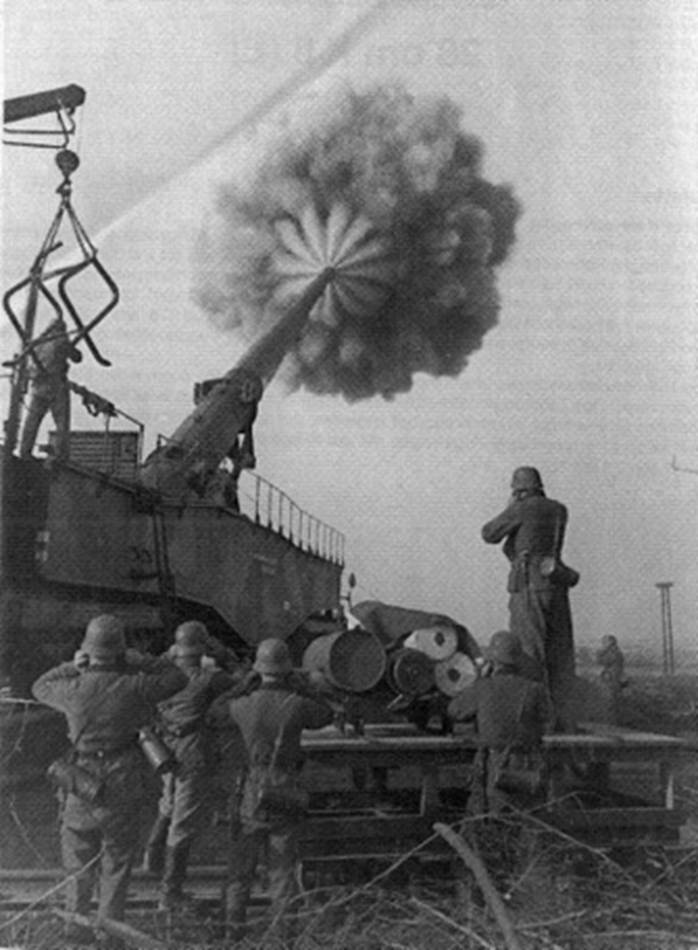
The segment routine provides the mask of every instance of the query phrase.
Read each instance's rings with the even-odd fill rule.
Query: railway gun
[[[22,697],[40,671],[71,654],[94,613],[117,612],[126,622],[131,644],[157,649],[167,644],[178,621],[198,618],[240,655],[250,655],[260,640],[272,635],[287,638],[295,662],[305,677],[337,696],[347,709],[345,731],[332,728],[303,738],[312,806],[300,847],[306,868],[352,862],[391,862],[410,852],[418,860],[443,860],[448,848],[433,833],[433,822],[459,823],[465,812],[478,742],[468,730],[450,728],[445,711],[448,700],[475,680],[482,652],[464,624],[448,616],[369,601],[352,606],[348,624],[339,595],[345,555],[343,534],[304,510],[254,471],[253,428],[264,390],[325,295],[358,275],[353,259],[328,259],[290,295],[265,331],[224,375],[196,385],[194,410],[143,460],[144,426],[107,398],[72,380],[69,387],[91,417],[104,419],[104,430],[70,428],[64,455],[55,432],[38,452],[21,448],[27,395],[39,356],[39,328],[47,319],[66,318],[72,349],[82,348],[100,365],[109,366],[94,333],[119,302],[119,291],[71,206],[71,178],[79,163],[67,146],[74,130],[73,115],[86,97],[81,87],[71,86],[5,102],[5,126],[51,113],[57,119],[57,164],[62,177],[59,211],[27,275],[4,294],[3,305],[16,337],[17,353],[9,362],[11,395],[0,469],[1,534],[0,539],[0,683],[12,697]],[[545,736],[545,751],[553,781],[540,819],[563,832],[600,844],[649,840],[676,841],[683,816],[672,795],[674,767],[687,749],[682,740],[590,723],[573,734]],[[23,746],[26,706],[9,704],[2,711],[13,774],[4,778],[4,789],[34,782],[56,750],[57,720],[42,710],[29,728],[34,755],[27,758]],[[101,280],[108,298],[89,316],[80,313],[71,289],[89,269]],[[351,225],[377,260],[370,279],[380,287],[392,272],[379,240]],[[49,265],[66,223],[79,254],[77,263]],[[207,879],[223,875],[218,866],[200,873]]]

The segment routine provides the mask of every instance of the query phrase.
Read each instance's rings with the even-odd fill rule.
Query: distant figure
[[[98,923],[101,918],[123,920],[132,868],[139,844],[139,811],[145,796],[144,758],[138,743],[139,729],[151,720],[153,706],[186,686],[186,675],[166,659],[154,659],[126,650],[123,622],[114,616],[100,615],[89,621],[82,643],[72,662],[64,663],[42,675],[31,688],[36,699],[66,716],[72,749],[70,754],[71,772],[64,769],[67,785],[62,788],[61,839],[63,866],[68,875],[65,886],[67,912],[88,916],[94,885],[99,876]],[[66,925],[66,942],[85,942],[92,936],[77,924]]]
[[[256,406],[253,415],[240,433],[226,455],[231,461],[233,468],[233,472],[237,478],[243,469],[254,469],[256,465],[256,460],[254,446],[253,427],[257,414]]]
[[[69,361],[80,362],[83,355],[71,344],[65,322],[60,318],[56,318],[37,339],[29,354],[29,376],[30,386],[29,405],[25,419],[20,444],[20,458],[31,458],[40,425],[47,413],[51,412],[56,428],[55,458],[67,459],[69,455],[70,433],[70,394],[68,378]]]
[[[238,486],[240,476],[245,469],[254,469],[256,464],[252,428],[254,417],[238,436],[206,486],[206,496],[216,504],[240,513]]]
[[[567,521],[567,510],[564,505],[546,497],[539,471],[532,467],[520,467],[514,471],[512,479],[512,497],[506,509],[482,528],[482,537],[488,544],[504,541],[503,550],[511,565],[508,581],[511,632],[520,638],[524,651],[538,661],[544,671],[545,681],[554,705],[557,729],[568,730],[573,727],[568,709],[575,678],[574,644],[568,590],[577,582],[579,575],[561,562],[561,555]],[[551,573],[552,564],[558,565]]]
[[[248,424],[235,441],[227,453],[227,458],[231,466],[227,490],[229,502],[228,506],[238,511],[240,510],[238,494],[238,485],[240,476],[245,469],[254,469],[256,465],[256,458],[254,453],[253,424],[257,410]]]
[[[176,768],[162,777],[162,789],[157,818],[149,836],[145,856],[146,869],[161,876],[160,910],[174,911],[185,902],[183,888],[191,847],[202,827],[211,796],[214,761],[214,736],[206,723],[206,713],[215,699],[234,685],[234,677],[217,666],[205,667],[202,663],[205,656],[219,657],[223,665],[234,667],[232,654],[210,636],[204,624],[197,621],[186,621],[175,630],[175,641],[168,655],[189,680],[184,688],[158,705],[157,731],[174,756]]]
[[[205,490],[205,496],[207,500],[220,507],[239,513],[240,507],[238,493],[238,480],[240,472],[233,469],[226,458],[215,471],[207,483]]]
[[[508,807],[519,809],[534,805],[543,792],[544,772],[542,754],[542,736],[551,719],[551,706],[542,683],[533,681],[522,672],[526,659],[519,637],[508,631],[499,631],[492,636],[486,655],[492,670],[491,675],[481,677],[451,700],[448,707],[449,716],[455,721],[475,720],[481,752],[476,761],[468,809],[470,813],[499,814]],[[500,787],[500,774],[504,768],[523,773],[540,772],[542,788],[528,792],[524,789]]]
[[[596,662],[602,667],[600,677],[602,682],[622,688],[627,685],[624,675],[624,656],[618,644],[617,638],[612,635],[607,635],[601,638],[600,648],[596,654]]]
[[[238,814],[233,816],[229,871],[226,892],[227,927],[231,938],[237,940],[243,937],[247,910],[258,861],[265,849],[268,857],[269,888],[272,914],[276,919],[288,912],[287,905],[297,892],[296,871],[298,833],[304,816],[300,778],[303,759],[300,743],[302,730],[322,728],[332,722],[335,713],[320,696],[300,695],[292,677],[292,661],[285,641],[271,637],[258,645],[253,669],[262,678],[259,687],[248,695],[233,699],[229,705],[229,718],[246,751],[246,772],[240,786]],[[292,937],[293,924],[287,916],[281,927],[288,939]]]
[[[605,719],[611,724],[617,723],[619,719],[619,707],[621,696],[621,692],[628,684],[624,674],[624,656],[618,644],[616,637],[612,635],[607,635],[601,638],[601,645],[596,654],[596,662],[601,666],[600,679],[605,701]]]

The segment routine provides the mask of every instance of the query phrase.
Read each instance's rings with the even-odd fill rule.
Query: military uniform
[[[70,393],[68,379],[69,360],[80,361],[82,355],[71,344],[64,322],[58,318],[50,324],[38,340],[29,357],[29,376],[31,387],[29,406],[24,423],[20,445],[20,457],[25,458],[30,457],[43,418],[50,411],[54,419],[57,439],[54,453],[59,458],[66,458],[69,453],[70,409]]]
[[[158,818],[152,837],[159,837],[166,846],[167,861],[164,867],[164,887],[175,897],[180,895],[191,845],[200,829],[209,799],[214,763],[213,732],[206,727],[205,717],[211,702],[234,684],[234,678],[220,669],[204,668],[198,665],[181,667],[189,680],[185,688],[158,705],[158,723],[160,734],[173,754],[176,764],[175,770],[163,777],[162,792],[158,808]]]
[[[475,719],[481,752],[475,773],[469,810],[473,813],[488,812],[496,815],[509,805],[520,809],[532,803],[524,795],[514,795],[496,788],[496,776],[505,759],[517,768],[529,770],[541,766],[541,743],[544,730],[550,718],[550,706],[546,692],[542,685],[533,681],[514,670],[496,670],[493,674],[478,680],[451,701],[448,708],[450,717],[456,721]]]
[[[610,723],[618,723],[620,715],[621,691],[628,685],[624,673],[624,656],[614,636],[609,635],[602,638],[601,647],[596,654],[596,661],[601,667],[600,678],[603,700],[603,719]]]
[[[496,886],[504,891],[514,889],[523,901],[523,906],[541,888],[552,887],[552,879],[538,844],[539,833],[517,817],[516,822],[505,816],[507,811],[522,811],[540,805],[545,797],[548,778],[542,743],[543,735],[553,716],[547,692],[542,684],[526,678],[521,667],[524,655],[520,638],[508,631],[500,631],[492,636],[487,652],[493,670],[492,674],[481,678],[451,701],[448,711],[454,720],[475,719],[480,749],[475,761],[467,811],[472,815],[488,815],[488,820],[474,824],[472,828],[480,851],[497,876]],[[527,785],[532,775],[539,780],[537,789]],[[499,781],[508,773],[508,784]],[[503,822],[496,818],[504,813]]]
[[[234,928],[243,925],[258,860],[264,847],[268,848],[269,889],[274,917],[280,916],[296,891],[295,869],[300,818],[259,808],[259,791],[272,763],[277,773],[286,773],[291,785],[298,780],[303,761],[300,743],[302,730],[322,728],[332,722],[333,713],[325,704],[294,692],[283,679],[269,683],[264,683],[252,694],[231,700],[228,713],[234,726],[239,732],[247,754],[247,770],[242,790],[238,821],[234,825],[230,856],[226,901],[228,922]]]
[[[568,510],[560,503],[544,496],[541,492],[514,498],[505,510],[482,527],[482,539],[493,544],[504,541],[503,550],[511,565],[508,581],[510,624],[510,631],[519,636],[525,652],[536,659],[542,668],[559,720],[564,723],[574,682],[575,668],[572,620],[567,587],[541,572],[541,564],[545,558],[559,555],[562,548]]]
[[[62,805],[61,840],[64,869],[73,876],[66,885],[66,910],[87,915],[101,854],[98,916],[122,920],[132,866],[139,842],[139,825],[136,817],[145,791],[142,773],[143,757],[137,742],[138,730],[151,720],[154,705],[181,689],[186,683],[186,677],[169,661],[140,658],[135,664],[122,659],[81,670],[72,663],[65,663],[45,673],[33,684],[33,693],[37,700],[65,714],[70,740],[76,746],[77,764],[104,782],[104,792],[98,804],[90,804],[68,792]]]

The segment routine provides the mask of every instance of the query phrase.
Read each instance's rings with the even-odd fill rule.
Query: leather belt
[[[103,759],[115,756],[136,748],[136,741],[132,741],[125,745],[109,749],[93,749],[85,750],[77,749],[77,755],[81,757]]]

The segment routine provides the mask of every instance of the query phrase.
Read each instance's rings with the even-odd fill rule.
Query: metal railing
[[[248,469],[243,469],[237,481],[237,513],[248,518],[255,523],[274,531],[299,549],[341,565],[345,564],[345,535],[300,507],[283,491],[263,477]],[[168,446],[176,446],[178,442],[161,434],[157,437],[157,452]]]
[[[246,470],[241,475],[238,491],[239,511],[257,523],[275,531],[291,543],[303,550],[337,563],[344,564],[345,536],[338,530],[309,513],[296,504],[292,498],[272,483],[253,472]]]
[[[93,420],[103,415],[104,420],[101,426],[87,429],[79,429],[72,425],[69,430],[69,451],[67,460],[77,467],[130,481],[135,480],[141,460],[144,441],[144,424],[105,398],[81,385],[70,380],[69,385],[71,393],[71,416],[75,419],[75,396],[80,397],[84,411]],[[48,430],[48,444],[39,447],[54,452],[58,436],[56,430]],[[110,426],[114,419],[124,419],[135,428],[114,430]]]

